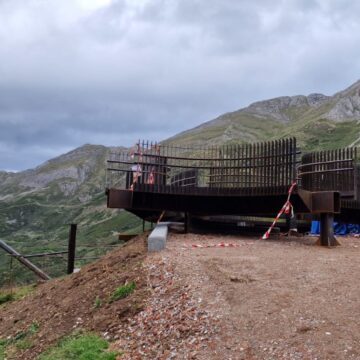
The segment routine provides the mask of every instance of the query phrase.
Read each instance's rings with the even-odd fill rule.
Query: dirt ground
[[[32,336],[33,347],[16,354],[18,359],[34,359],[38,354],[63,336],[77,329],[94,330],[112,342],[111,348],[125,353],[118,359],[200,359],[360,359],[360,261],[360,240],[349,237],[340,239],[342,246],[331,249],[314,246],[316,238],[284,238],[266,241],[248,237],[212,235],[170,234],[165,251],[146,255],[143,237],[136,239],[123,248],[118,249],[99,261],[84,268],[77,274],[41,285],[28,297],[0,308],[0,339],[15,335],[27,329],[35,320],[39,325],[39,331]],[[138,287],[130,297],[113,303],[106,302],[111,293],[117,286],[134,279]],[[102,299],[102,306],[95,307],[96,298]],[[231,243],[235,247],[225,247]]]
[[[208,348],[198,357],[217,359],[360,359],[360,288],[359,284],[360,268],[360,240],[353,238],[341,238],[342,246],[331,249],[315,246],[315,238],[294,238],[290,240],[261,240],[228,236],[171,235],[168,244],[168,249],[161,256],[170,258],[175,264],[175,269],[194,288],[194,296],[198,296],[206,310],[219,319],[218,328]],[[239,247],[193,248],[193,244],[214,245],[220,242],[233,243]]]
[[[27,349],[11,349],[9,358],[25,360],[35,359],[37,355],[55,343],[61,338],[77,330],[95,331],[107,338],[114,336],[114,328],[143,309],[145,301],[148,295],[146,276],[142,265],[146,256],[145,235],[112,252],[100,260],[83,268],[78,273],[38,285],[34,292],[22,300],[8,303],[0,308],[0,339],[7,339],[20,337],[27,333],[32,324],[36,323],[39,329],[35,334],[30,334],[26,337],[32,345]],[[109,300],[111,295],[116,288],[130,281],[136,281],[136,290],[133,295],[128,298],[110,303]]]

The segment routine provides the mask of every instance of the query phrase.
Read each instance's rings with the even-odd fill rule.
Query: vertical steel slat
[[[287,139],[283,139],[282,142],[282,148],[283,150],[281,156],[281,163],[282,161],[281,168],[281,184],[282,188],[284,188],[286,184],[286,178],[287,160],[287,153],[288,141]]]
[[[252,144],[253,152],[253,159],[252,176],[252,194],[256,193],[255,192],[257,179],[256,172],[256,144]]]
[[[243,159],[245,155],[244,154],[244,146],[242,145],[240,146],[239,144],[239,175],[241,183],[240,184],[243,192],[244,187],[245,187],[243,171],[244,171],[243,168],[244,161]]]
[[[290,183],[290,173],[291,157],[292,139],[288,139],[286,149],[286,163],[285,180],[285,184],[287,188]]]
[[[264,158],[265,166],[266,186],[266,194],[269,194],[270,186],[270,176],[271,176],[270,172],[269,161],[270,149],[270,142],[266,142],[265,145],[265,151]]]
[[[250,144],[250,155],[249,160],[250,158],[249,175],[249,192],[250,196],[252,194],[253,178],[253,157],[254,159],[253,152],[254,148],[252,144]]]
[[[282,148],[280,160],[281,164],[281,177],[280,181],[281,183],[281,187],[284,187],[285,183],[285,178],[286,162],[286,154],[287,140],[283,139],[281,140],[282,144],[281,150]]]
[[[245,161],[245,189],[246,193],[248,193],[249,183],[249,164],[250,166],[249,157],[249,144],[246,144],[245,152],[245,156],[246,160]]]
[[[262,143],[259,144],[258,153],[258,157],[259,175],[259,182],[258,180],[259,188],[259,194],[263,194],[264,188],[263,175],[262,158]]]
[[[327,153],[329,153],[329,158],[330,164],[328,164],[327,168],[331,170],[333,170],[335,169],[333,161],[335,160],[334,152],[335,151],[331,150]],[[331,171],[330,176],[328,176],[329,180],[329,187],[330,189],[334,189],[336,181],[336,173]]]
[[[272,185],[271,193],[273,193],[273,187],[275,186],[277,173],[276,170],[276,150],[276,142],[274,141],[272,141],[271,152],[271,169],[270,167],[271,173],[271,187]]]
[[[275,147],[275,143],[273,140],[271,143],[271,156],[270,160],[271,168],[270,166],[271,175],[270,180],[271,178],[271,194],[273,190],[274,189],[272,189],[274,185],[275,171],[274,167],[275,163],[274,159]]]
[[[272,194],[274,191],[274,189],[277,183],[278,175],[278,158],[277,156],[278,142],[276,139],[274,142],[274,176],[273,187]]]
[[[255,182],[254,186],[255,186],[254,190],[256,195],[258,195],[260,190],[260,175],[259,156],[259,143],[256,143],[254,144],[255,148],[255,178],[254,182]]]
[[[282,187],[284,185],[283,183],[283,179],[284,161],[284,140],[280,140],[279,143],[279,174],[278,185]]]
[[[356,147],[354,148],[353,159],[354,177],[354,199],[357,200],[358,200],[358,177],[357,160],[357,149]]]
[[[268,152],[267,145],[268,147],[268,143],[266,141],[263,145],[263,153],[264,159],[263,157],[264,165],[264,186],[265,184],[264,194],[267,194],[269,184],[268,177],[267,159],[266,157]]]
[[[253,148],[252,154],[253,152],[252,169],[252,183],[251,194],[253,195],[255,192],[256,183],[257,179],[256,174],[256,144],[252,144],[252,150]]]
[[[247,193],[248,185],[249,187],[248,178],[248,165],[249,167],[248,152],[249,146],[247,143],[244,148],[245,154],[244,159],[244,171],[245,193]]]
[[[251,145],[249,144],[247,148],[247,182],[247,193],[250,194],[251,178]]]
[[[340,190],[343,190],[346,186],[347,181],[346,176],[346,172],[344,171],[342,172],[341,181]],[[340,149],[340,154],[341,154],[340,158],[341,160],[345,160],[346,159],[345,156],[346,156],[345,149]],[[346,162],[340,162],[339,164],[341,167],[345,165],[346,167]]]
[[[344,180],[343,179],[341,175],[339,176],[340,172],[336,172],[338,173],[337,177],[339,190],[342,191],[343,189]],[[339,149],[335,151],[337,152],[337,160],[344,160],[343,153],[343,149]],[[344,163],[340,161],[337,161],[336,165],[338,170],[339,169],[340,169],[343,164],[344,166]]]

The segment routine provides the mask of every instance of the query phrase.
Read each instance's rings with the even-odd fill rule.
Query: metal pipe
[[[308,163],[304,163],[298,166],[298,168],[300,168],[313,165],[333,164],[334,163],[347,162],[352,161],[354,160],[350,158],[348,159],[331,160],[327,161],[319,162]]]
[[[304,172],[301,172],[297,175],[301,176],[311,174],[317,174],[326,173],[342,171],[347,171],[354,170],[354,168],[352,167],[348,168],[332,169],[323,170],[320,170]]]
[[[9,255],[15,257],[32,258],[37,257],[54,256],[63,254],[67,254],[69,252],[67,251],[58,251],[60,252],[43,253],[34,254],[24,255],[17,255],[11,254]]]
[[[43,271],[31,262],[25,258],[19,253],[17,251],[7,244],[2,240],[0,240],[0,247],[4,250],[11,255],[13,255],[16,259],[30,270],[34,272],[37,276],[44,280],[49,280],[51,279],[49,275],[48,275]]]

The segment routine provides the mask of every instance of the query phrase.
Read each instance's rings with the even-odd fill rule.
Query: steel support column
[[[334,235],[333,224],[334,226],[334,214],[330,213],[321,213],[320,216],[320,236],[318,241],[318,245],[331,247],[340,245],[340,243],[339,243]]]

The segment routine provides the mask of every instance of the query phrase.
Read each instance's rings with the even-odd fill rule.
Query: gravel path
[[[166,251],[158,255],[173,265],[175,272],[191,289],[192,296],[214,322],[213,332],[206,346],[194,358],[229,359],[360,359],[360,289],[359,285],[360,267],[360,240],[353,238],[341,238],[342,246],[331,249],[314,246],[315,238],[296,238],[289,240],[266,241],[230,236],[177,235],[172,234],[169,239]],[[222,242],[236,244],[238,247],[223,247],[193,248],[192,245],[212,246]]]

